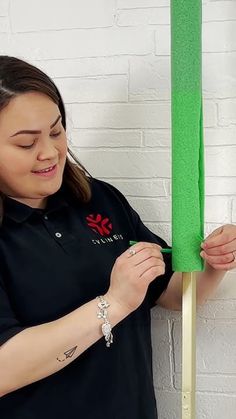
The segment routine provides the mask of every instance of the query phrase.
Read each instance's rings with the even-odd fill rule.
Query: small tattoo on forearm
[[[74,354],[77,348],[77,346],[75,346],[75,347],[71,349],[66,351],[67,352],[64,352],[65,357],[63,358],[59,357],[61,358],[57,357],[57,359],[59,362],[63,362],[68,358],[72,358],[72,357]]]

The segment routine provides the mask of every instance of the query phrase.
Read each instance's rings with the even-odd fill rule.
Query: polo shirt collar
[[[69,205],[65,197],[65,192],[62,187],[58,192],[48,197],[47,205],[45,209],[33,208],[14,199],[9,197],[4,197],[4,216],[8,217],[16,222],[21,223],[25,221],[33,214],[39,213],[48,214],[58,210]]]

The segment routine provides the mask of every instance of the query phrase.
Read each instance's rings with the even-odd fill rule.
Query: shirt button
[[[61,238],[62,236],[62,234],[58,232],[56,232],[55,235],[57,238]]]
[[[46,214],[44,217],[45,220],[48,220],[48,216]]]

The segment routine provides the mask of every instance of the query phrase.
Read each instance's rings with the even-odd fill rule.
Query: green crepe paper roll
[[[173,270],[183,272],[204,271],[204,263],[199,254],[201,250],[200,245],[204,235],[204,162],[202,101],[201,38],[202,14],[201,0],[171,0],[171,54],[172,100],[172,260]]]

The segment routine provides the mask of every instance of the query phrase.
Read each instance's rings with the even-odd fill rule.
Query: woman
[[[170,255],[162,256],[161,247],[168,247],[166,243],[147,229],[121,193],[109,184],[92,178],[78,162],[72,162],[72,153],[67,149],[65,109],[60,94],[51,79],[32,65],[13,57],[0,56],[0,173],[1,207],[2,222],[0,232],[0,419],[74,418],[153,419],[157,418],[152,376],[150,324],[150,308],[157,303],[169,309],[181,309],[181,274],[172,272]],[[206,262],[206,271],[198,275],[198,302],[203,302],[213,291],[228,269],[235,267],[236,227],[228,224],[212,233],[206,240],[202,256]],[[129,248],[130,239],[139,242]]]

